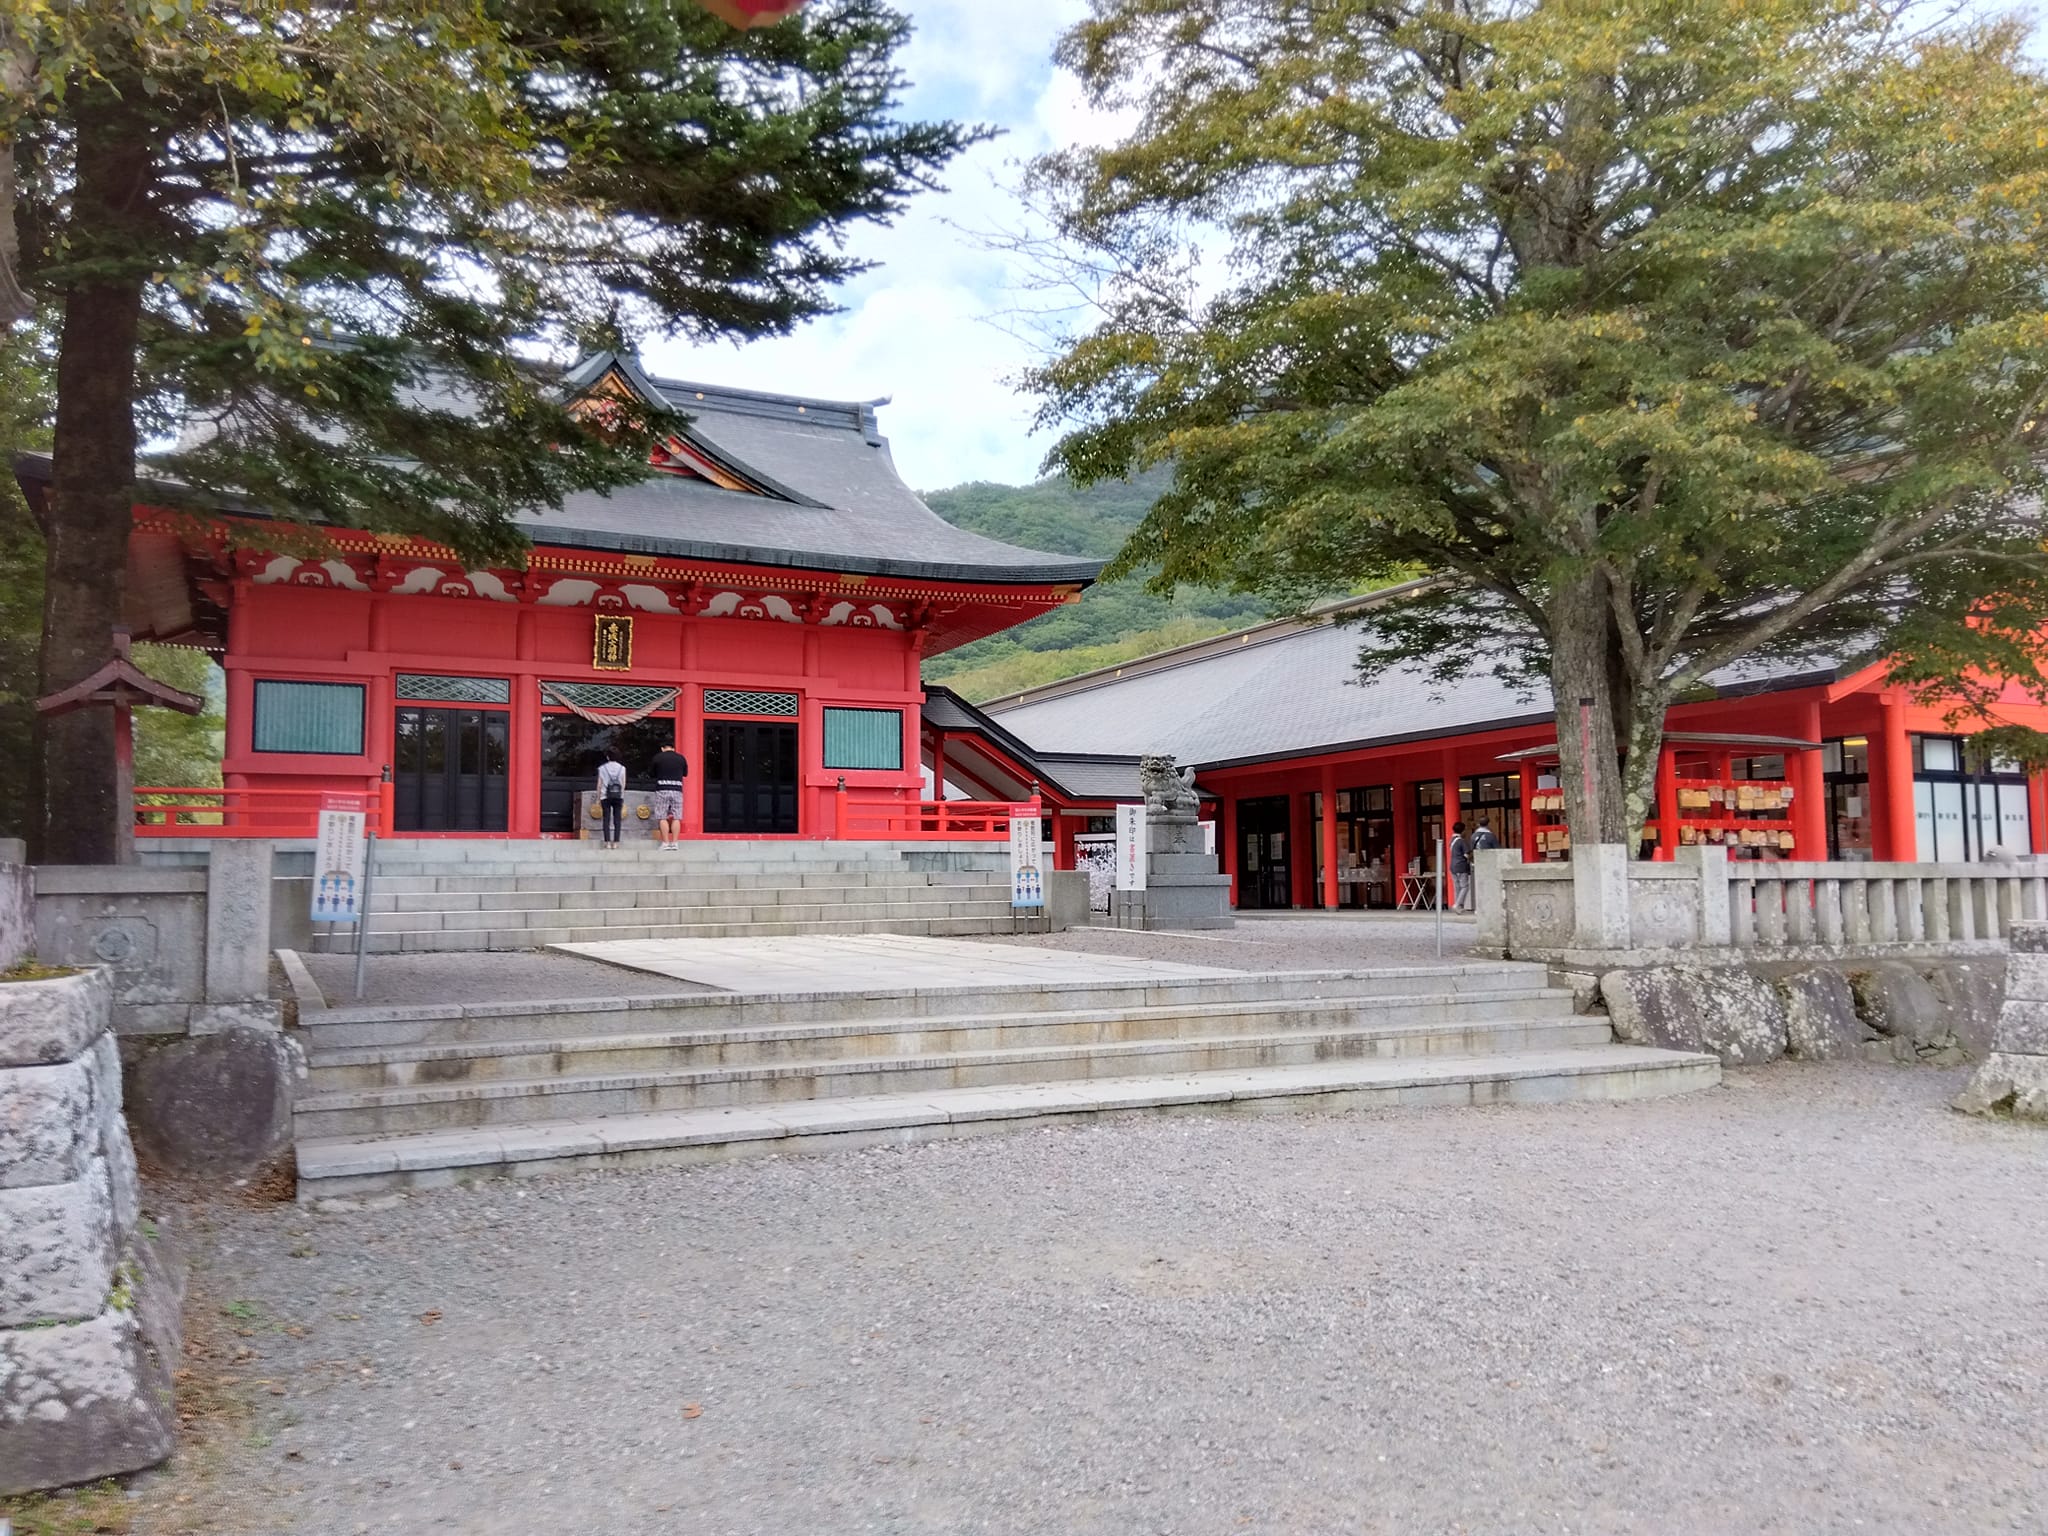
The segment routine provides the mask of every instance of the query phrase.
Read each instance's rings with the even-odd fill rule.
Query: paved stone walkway
[[[977,941],[890,934],[796,935],[773,938],[625,940],[557,945],[559,951],[622,967],[738,992],[847,991],[894,988],[1021,985],[1232,974],[1227,964],[1203,966],[1130,955],[1013,947]]]

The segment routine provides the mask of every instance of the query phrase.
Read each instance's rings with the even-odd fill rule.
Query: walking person
[[[1471,846],[1466,835],[1466,824],[1461,820],[1453,823],[1451,839],[1448,850],[1448,868],[1453,884],[1453,910],[1459,912],[1471,911]]]
[[[597,769],[597,785],[602,815],[602,839],[605,849],[617,849],[620,841],[626,779],[626,771],[615,750],[606,749],[604,760]]]
[[[669,851],[677,849],[682,823],[683,786],[688,770],[686,760],[671,741],[663,745],[654,756],[652,770],[655,787],[655,813],[660,848]]]

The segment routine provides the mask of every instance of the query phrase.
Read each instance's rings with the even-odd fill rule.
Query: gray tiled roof
[[[1361,634],[1355,626],[1322,624],[1303,628],[1270,626],[1248,632],[1242,646],[1206,649],[1182,663],[1162,662],[1130,675],[1080,681],[1066,691],[1039,692],[1016,704],[983,706],[992,717],[1042,753],[1172,753],[1181,763],[1214,766],[1546,721],[1552,716],[1547,689],[1521,690],[1485,674],[1439,683],[1414,666],[1394,669],[1363,685],[1355,679]],[[1754,688],[1766,670],[1779,687],[1833,668],[1828,662],[1798,668],[1750,669],[1746,681]]]
[[[1102,562],[1025,549],[957,528],[934,513],[898,476],[870,405],[776,395],[649,377],[621,360],[599,356],[578,366],[570,381],[594,380],[608,363],[689,417],[687,439],[717,460],[800,501],[725,490],[698,479],[662,474],[608,495],[574,494],[559,508],[523,517],[520,525],[534,540],[586,548],[933,579],[1039,584],[1092,582]]]

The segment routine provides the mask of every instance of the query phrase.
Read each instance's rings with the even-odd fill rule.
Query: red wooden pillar
[[[1290,865],[1290,905],[1297,909],[1309,908],[1312,902],[1314,856],[1310,835],[1311,820],[1309,792],[1302,791],[1289,793],[1290,823],[1289,835]]]
[[[1443,783],[1444,805],[1443,809],[1442,858],[1444,899],[1447,905],[1455,905],[1457,897],[1456,881],[1450,870],[1449,859],[1454,824],[1462,819],[1462,810],[1459,779],[1453,754],[1447,750],[1442,754],[1440,773]]]
[[[1828,846],[1823,749],[1815,748],[1798,752],[1789,766],[1794,795],[1791,820],[1794,839],[1793,858],[1804,861],[1825,861],[1828,857]],[[1817,742],[1822,740],[1821,704],[1816,698],[1806,703],[1799,713],[1799,733],[1803,738]]]
[[[1054,846],[1054,868],[1058,870],[1071,870],[1076,868],[1075,818],[1065,813],[1062,808],[1055,806],[1051,808]]]
[[[703,748],[704,726],[704,688],[699,682],[683,684],[677,700],[677,749],[684,754],[693,770],[684,779],[684,814],[681,831],[686,836],[703,831],[704,781]]]
[[[1409,860],[1415,855],[1414,843],[1416,839],[1414,788],[1413,782],[1396,775],[1391,787],[1393,823],[1392,851],[1393,877],[1392,888],[1397,900],[1400,887],[1400,877],[1407,873]]]
[[[2048,854],[2048,773],[2037,771],[2030,774],[2028,780],[2028,792],[2030,835],[2030,851],[2036,855]]]
[[[1322,816],[1321,836],[1323,869],[1321,904],[1324,909],[1334,910],[1339,906],[1338,845],[1336,810],[1336,769],[1334,765],[1325,765],[1321,774]]]
[[[1523,860],[1533,862],[1539,858],[1536,848],[1537,821],[1532,801],[1537,793],[1536,784],[1540,776],[1534,762],[1523,758],[1520,775],[1518,805],[1521,826],[1520,843]]]
[[[1236,806],[1234,797],[1227,790],[1220,791],[1218,847],[1221,871],[1230,876],[1229,896],[1232,907],[1236,907],[1238,900],[1238,850],[1236,834]]]
[[[1872,756],[1870,789],[1876,802],[1873,819],[1879,860],[1912,863],[1918,854],[1911,747],[1906,725],[1905,703],[1902,699],[1886,698],[1880,702],[1881,728],[1871,742]]]
[[[1679,812],[1676,778],[1676,753],[1672,745],[1660,745],[1656,766],[1655,787],[1657,810],[1658,839],[1654,859],[1667,862],[1674,860],[1679,838]]]
[[[508,830],[512,837],[537,838],[540,832],[540,768],[541,764],[539,679],[533,671],[514,669],[511,681],[512,696],[508,754],[509,783]],[[516,617],[516,660],[531,664],[537,657],[539,613],[531,603],[523,603]]]

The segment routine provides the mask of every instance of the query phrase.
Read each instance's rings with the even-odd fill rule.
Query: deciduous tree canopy
[[[1138,125],[1114,147],[1048,156],[1032,173],[1071,250],[1105,280],[1099,321],[1035,374],[1046,418],[1069,428],[1051,462],[1081,481],[1172,461],[1178,475],[1123,555],[1177,580],[1291,593],[1335,590],[1416,565],[1457,579],[1379,622],[1362,660],[1530,669],[1565,706],[1591,698],[1595,808],[1588,808],[1576,731],[1562,733],[1572,824],[1618,842],[1647,815],[1665,706],[1697,681],[1762,656],[1896,657],[1899,677],[1928,685],[2016,675],[2037,688],[2048,579],[2038,492],[2048,425],[2048,91],[2016,24],[1916,26],[1913,12],[1865,0],[1100,0],[1060,48],[1097,103],[1134,109]]]

